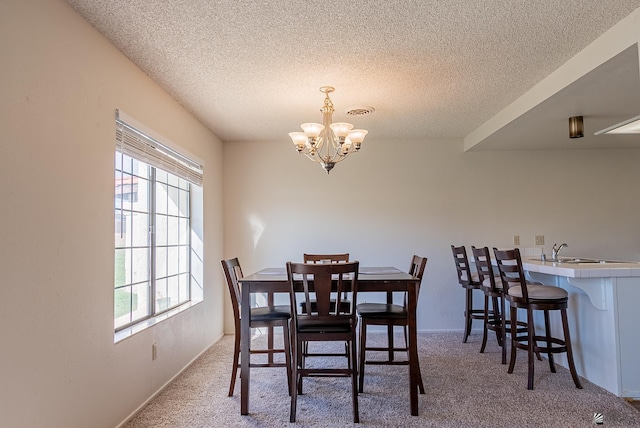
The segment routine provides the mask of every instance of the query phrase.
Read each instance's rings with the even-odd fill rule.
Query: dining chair
[[[473,320],[484,320],[485,308],[474,308],[473,301],[473,294],[474,290],[480,290],[480,282],[476,273],[472,272],[467,255],[465,246],[457,246],[451,245],[451,248],[459,284],[465,289],[465,308],[464,312],[465,322],[463,339],[463,343],[466,343],[471,331]]]
[[[349,253],[321,254],[315,254],[303,253],[303,263],[319,264],[336,263],[344,263],[349,261]],[[344,307],[341,309],[345,311],[349,310],[351,303],[348,298],[348,293],[344,291],[341,303]],[[315,302],[311,301],[311,309],[315,311]],[[305,304],[301,304],[301,308],[303,312],[306,310]],[[336,300],[335,298],[331,298],[331,304],[335,304]]]
[[[304,253],[303,258],[304,263],[310,263],[319,264],[347,262],[349,261],[349,253],[323,254],[314,254]]]
[[[511,354],[508,373],[513,373],[516,361],[517,349],[527,350],[528,356],[528,390],[534,389],[534,353],[547,353],[551,373],[556,373],[553,355],[557,353],[566,353],[569,369],[576,388],[583,389],[575,369],[567,316],[568,294],[566,290],[555,286],[528,283],[523,270],[520,252],[518,248],[511,250],[500,250],[493,248],[506,300],[510,302],[511,326]],[[549,311],[559,311],[562,320],[563,338],[554,337],[550,331],[549,316]],[[517,320],[518,309],[526,310],[527,317],[527,334],[518,334],[513,320]],[[537,334],[534,322],[534,311],[542,311],[544,319],[544,334]]]
[[[270,357],[276,354],[284,354],[285,363],[274,362],[271,357],[266,363],[251,362],[249,367],[285,367],[290,393],[292,382],[292,367],[289,324],[291,317],[291,311],[289,305],[268,306],[264,306],[251,308],[250,315],[250,328],[267,328],[271,332],[274,327],[282,327],[283,335],[283,348],[276,348],[269,346],[273,341],[268,341],[267,348],[259,349],[250,349],[249,354],[265,354]],[[235,335],[233,361],[230,385],[228,395],[233,395],[239,364],[241,337],[241,321],[240,310],[241,292],[238,279],[243,277],[242,270],[238,258],[232,258],[221,262],[230,294],[234,316]]]
[[[292,356],[293,354],[290,422],[295,422],[296,418],[297,396],[302,393],[302,381],[304,377],[351,377],[353,422],[359,422],[357,387],[356,318],[355,308],[351,304],[348,312],[344,312],[341,304],[342,292],[350,291],[354,302],[357,295],[358,262],[352,262],[323,264],[287,263],[287,276],[290,287],[292,322]],[[347,357],[346,367],[342,364],[328,367],[324,364],[320,367],[310,367],[304,364],[304,358],[312,357],[316,354],[305,355],[305,343],[309,342],[345,342],[349,344],[345,354],[337,354]],[[305,312],[296,310],[302,302],[306,308]],[[332,292],[335,292],[336,303],[331,305]],[[316,311],[311,310],[311,301],[316,301]]]
[[[376,365],[384,364],[391,365],[409,365],[409,360],[395,360],[395,352],[408,352],[408,342],[407,333],[408,325],[407,292],[402,292],[403,304],[395,304],[393,292],[386,292],[386,303],[360,303],[356,307],[360,323],[359,381],[358,386],[359,392],[363,392],[365,364]],[[387,326],[387,346],[383,347],[377,346],[367,346],[367,328],[371,325]],[[428,259],[414,255],[408,272],[421,282]],[[403,326],[404,340],[404,347],[397,347],[394,343],[394,326]],[[386,360],[366,360],[366,351],[389,353]],[[418,370],[419,375],[418,384],[420,393],[424,395],[424,388],[420,371]],[[420,282],[416,291],[420,291]]]

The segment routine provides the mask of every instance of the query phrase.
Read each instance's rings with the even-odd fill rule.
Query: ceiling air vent
[[[367,107],[355,107],[350,109],[345,112],[349,115],[354,116],[361,116],[370,114],[374,112],[376,110],[372,107]]]

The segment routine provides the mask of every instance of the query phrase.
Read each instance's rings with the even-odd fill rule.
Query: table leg
[[[420,375],[417,347],[417,322],[416,318],[417,306],[417,284],[413,283],[409,288],[408,293],[409,297],[408,302],[408,319],[409,341],[409,365],[410,387],[410,395],[411,415],[418,416],[418,386]]]
[[[248,415],[249,396],[250,367],[250,355],[249,351],[250,347],[250,283],[244,283],[242,286],[241,309],[241,365],[240,369],[241,385],[241,415]]]

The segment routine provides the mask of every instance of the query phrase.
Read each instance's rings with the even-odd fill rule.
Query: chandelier
[[[329,173],[337,163],[347,158],[350,154],[360,150],[362,142],[368,131],[360,129],[353,129],[353,124],[341,122],[332,123],[332,115],[334,111],[333,104],[329,97],[329,93],[333,92],[335,88],[328,86],[323,86],[319,90],[325,94],[324,105],[321,110],[323,117],[323,124],[315,123],[305,123],[300,126],[304,132],[293,132],[289,134],[299,154],[303,154],[313,161],[319,163]]]

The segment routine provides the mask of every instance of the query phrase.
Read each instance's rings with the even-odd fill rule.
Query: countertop
[[[640,277],[640,262],[630,261],[620,261],[622,262],[608,261],[605,263],[593,262],[595,263],[574,263],[546,261],[530,256],[522,256],[522,261],[523,267],[526,271],[535,272],[572,278],[597,278],[620,277]],[[562,256],[562,258],[575,258]]]

